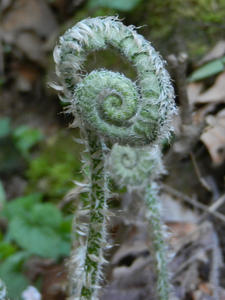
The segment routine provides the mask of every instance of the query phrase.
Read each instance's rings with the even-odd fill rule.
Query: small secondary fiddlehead
[[[139,148],[135,147],[114,145],[110,155],[109,166],[113,179],[122,186],[127,186],[130,190],[134,189],[143,193],[145,202],[147,208],[146,212],[146,216],[149,226],[150,241],[149,250],[154,259],[153,260],[155,269],[155,273],[157,276],[157,292],[159,300],[168,300],[170,292],[169,278],[167,268],[167,261],[168,255],[164,240],[166,236],[165,226],[162,225],[160,213],[160,203],[158,197],[158,190],[155,181],[161,174],[165,172],[161,158],[161,152],[159,146]]]
[[[103,249],[106,245],[106,232],[105,227],[106,219],[109,214],[107,207],[107,199],[109,195],[108,186],[108,180],[109,176],[106,162],[111,148],[114,143],[122,145],[138,146],[153,145],[158,143],[164,138],[168,136],[170,120],[175,111],[173,89],[171,85],[169,76],[160,57],[148,41],[138,34],[133,26],[124,26],[115,16],[105,18],[96,18],[83,20],[67,31],[60,39],[54,51],[54,57],[56,64],[56,72],[60,80],[58,88],[62,93],[61,99],[70,102],[70,110],[75,117],[75,122],[80,128],[88,151],[90,155],[90,168],[89,205],[85,205],[85,211],[89,211],[89,222],[88,227],[84,224],[84,231],[77,230],[76,234],[86,236],[86,239],[78,239],[82,243],[77,251],[83,249],[82,260],[71,258],[79,268],[79,273],[75,270],[71,274],[73,285],[71,289],[71,299],[97,299],[101,276],[101,270],[104,262]],[[112,46],[133,65],[137,72],[137,82],[133,82],[122,74],[105,70],[96,70],[86,75],[83,71],[83,65],[89,53],[107,48]],[[150,174],[153,169],[149,168],[146,173]]]
[[[109,159],[109,163],[108,163],[110,171],[114,180],[122,186],[126,186],[130,189],[144,189],[146,185],[151,180],[156,179],[160,174],[164,173],[164,169],[161,158],[159,147],[156,145],[150,148],[148,147],[136,148],[138,147],[123,146],[115,144],[112,149]]]

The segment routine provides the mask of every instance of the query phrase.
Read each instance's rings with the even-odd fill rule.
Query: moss
[[[135,13],[130,15],[129,22],[138,25],[146,24],[147,26],[140,29],[141,33],[151,40],[160,48],[163,55],[170,53],[178,49],[187,51],[195,60],[201,55],[219,39],[224,36],[225,3],[223,0],[193,0],[189,1],[175,0],[153,0],[144,2]],[[199,45],[203,46],[199,50]],[[176,47],[178,43],[182,44]]]

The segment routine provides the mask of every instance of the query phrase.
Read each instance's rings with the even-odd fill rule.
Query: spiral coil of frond
[[[84,244],[78,246],[71,259],[78,268],[72,275],[71,300],[86,299],[98,300],[99,288],[102,276],[102,266],[105,261],[102,249],[106,246],[106,219],[110,214],[107,207],[109,171],[123,185],[134,186],[149,187],[148,182],[163,171],[160,152],[158,146],[164,138],[168,138],[170,131],[170,121],[176,110],[174,102],[174,94],[169,75],[164,67],[164,62],[148,41],[138,34],[133,26],[126,26],[115,17],[107,17],[105,18],[91,18],[83,20],[67,31],[60,39],[54,51],[54,59],[56,63],[56,72],[60,80],[59,90],[63,101],[70,102],[69,110],[75,117],[76,124],[80,127],[82,134],[87,140],[86,146],[90,156],[90,184],[88,212],[89,225],[79,224],[75,229],[82,225],[84,230],[78,233],[78,243],[85,240]],[[102,69],[85,74],[83,67],[88,55],[95,51],[102,50],[113,47],[130,62],[137,72],[137,81],[133,82],[122,74]],[[168,290],[161,289],[162,284],[160,284],[159,293],[160,300],[167,300]],[[87,239],[79,238],[85,232]],[[165,277],[161,276],[158,281],[162,283]],[[160,227],[160,222],[157,222],[157,231]],[[109,158],[110,166],[106,162]],[[84,251],[79,254],[80,248]],[[147,202],[149,208],[151,203]],[[79,255],[83,258],[79,260]]]
[[[117,182],[122,186],[127,186],[131,189],[144,189],[146,185],[150,180],[154,180],[160,175],[165,172],[162,162],[159,147],[157,146],[151,148],[147,147],[139,148],[127,146],[122,146],[115,144],[112,149],[109,159],[109,167],[113,178]]]
[[[56,72],[61,80],[63,95],[71,104],[71,111],[79,118],[92,130],[96,130],[100,136],[103,136],[111,141],[116,141],[122,144],[150,144],[163,137],[168,134],[168,125],[171,118],[175,111],[173,88],[168,74],[164,67],[164,64],[158,53],[153,48],[150,43],[137,33],[133,26],[128,27],[113,17],[101,18],[86,19],[78,23],[64,34],[60,39],[59,45],[55,48],[54,57],[56,64]],[[121,74],[105,70],[94,71],[85,76],[83,72],[82,67],[89,53],[99,50],[108,48],[112,47],[118,50],[135,68],[137,72],[137,85]]]

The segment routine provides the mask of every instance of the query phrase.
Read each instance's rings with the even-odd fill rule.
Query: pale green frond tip
[[[117,142],[121,144],[140,145],[144,145],[151,144],[167,136],[169,131],[171,118],[176,111],[174,103],[174,92],[170,81],[170,77],[164,67],[164,63],[158,54],[147,40],[137,33],[133,26],[127,27],[115,17],[107,17],[105,18],[91,18],[83,20],[67,31],[60,39],[59,45],[57,45],[54,51],[54,57],[56,64],[56,72],[60,78],[63,89],[64,96],[71,104],[71,111],[80,121],[80,122],[106,139],[112,142]],[[134,66],[137,72],[137,84],[133,83],[132,81],[121,74],[105,70],[100,70],[94,71],[84,77],[82,67],[88,54],[95,51],[108,48],[106,47],[114,47]]]
[[[115,144],[112,149],[109,159],[109,166],[110,172],[114,180],[122,186],[129,186],[135,188],[140,187],[144,188],[149,181],[156,178],[160,174],[164,172],[159,149],[156,147],[149,149],[148,147],[142,148],[135,148],[128,146],[122,146]]]

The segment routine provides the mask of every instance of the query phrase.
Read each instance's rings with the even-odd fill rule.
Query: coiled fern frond
[[[60,39],[59,44],[54,51],[54,57],[56,64],[56,70],[57,74],[61,80],[62,88],[65,97],[71,104],[71,111],[81,120],[85,127],[89,128],[110,141],[133,145],[150,144],[168,135],[168,128],[171,117],[175,112],[173,87],[171,85],[169,76],[159,55],[154,49],[149,42],[136,32],[133,26],[126,27],[114,17],[108,17],[106,18],[100,18],[86,19],[78,23],[64,34]],[[109,48],[113,47],[133,65],[137,72],[137,84],[128,79],[124,75],[106,70],[102,70],[94,71],[86,75],[83,71],[83,65],[87,57],[91,52]]]
[[[131,187],[141,186],[143,190],[149,186],[149,178],[155,178],[163,170],[160,152],[158,146],[163,139],[168,137],[170,130],[170,121],[176,110],[174,102],[174,94],[168,73],[164,67],[164,62],[148,41],[138,34],[133,26],[126,26],[115,17],[91,18],[83,20],[67,31],[59,40],[59,44],[55,47],[54,54],[56,65],[56,72],[60,80],[61,99],[70,103],[69,110],[75,117],[75,124],[80,127],[82,137],[90,158],[88,163],[90,171],[88,190],[88,199],[86,199],[78,212],[79,215],[85,214],[85,218],[76,218],[77,223],[75,227],[76,243],[76,248],[71,256],[70,275],[71,279],[70,290],[71,300],[86,299],[98,300],[100,284],[102,280],[102,267],[105,262],[103,250],[107,247],[106,234],[106,220],[111,215],[106,204],[110,194],[108,186],[109,176],[114,176],[124,185]],[[111,48],[115,49],[130,62],[137,72],[137,80],[133,82],[122,74],[102,69],[86,74],[83,67],[88,55],[95,51]],[[167,279],[165,275],[165,264],[163,259],[156,263],[156,269],[159,274],[158,293],[160,300],[168,300]],[[154,251],[156,260],[164,254],[162,246],[158,252],[158,243],[155,243]],[[159,214],[157,210],[154,220],[158,220],[156,227],[151,226],[157,235],[160,229]],[[145,196],[149,199],[150,192],[147,188]],[[122,170],[117,164],[122,158]],[[147,205],[151,208],[151,203],[146,200]],[[161,283],[165,283],[165,289],[163,290]],[[160,235],[159,244],[163,242]]]

